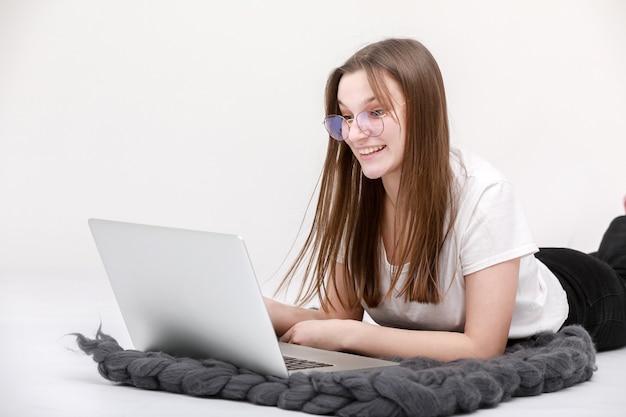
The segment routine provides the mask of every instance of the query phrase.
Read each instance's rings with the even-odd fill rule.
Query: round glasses
[[[387,115],[383,110],[378,110],[374,111],[363,111],[359,113],[353,118],[349,120],[342,116],[338,115],[327,115],[324,120],[324,125],[330,136],[337,141],[345,141],[349,136],[350,130],[352,122],[356,121],[356,124],[363,133],[371,137],[376,137],[381,135],[384,129],[383,117]]]

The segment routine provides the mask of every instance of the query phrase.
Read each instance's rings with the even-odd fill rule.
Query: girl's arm
[[[376,357],[406,357],[423,356],[445,361],[461,358],[488,358],[503,354],[506,345],[515,302],[519,272],[519,259],[513,259],[466,276],[466,325],[463,333],[440,331],[423,331],[399,329],[368,324],[360,321],[343,319],[299,321],[283,334],[281,340],[293,343],[328,349],[348,351]]]
[[[359,308],[352,310],[346,309],[342,307],[339,301],[339,294],[343,294],[344,277],[343,268],[337,267],[336,278],[337,288],[329,289],[327,295],[328,299],[329,311],[318,310],[288,305],[265,297],[265,303],[277,336],[282,336],[297,323],[305,321],[337,319],[342,320],[362,320],[363,316],[363,309]]]

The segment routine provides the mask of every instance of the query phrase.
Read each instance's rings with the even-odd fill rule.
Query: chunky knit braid
[[[511,397],[536,395],[559,390],[590,379],[595,369],[595,348],[588,333],[580,326],[568,326],[555,333],[544,333],[509,347],[503,356],[487,360],[459,360],[446,363],[423,358],[404,359],[399,366],[364,372],[296,374],[287,379],[260,375],[221,361],[212,359],[200,360],[173,357],[163,353],[125,350],[111,337],[98,330],[95,340],[76,333],[78,346],[98,363],[98,370],[103,377],[111,381],[151,390],[160,390],[202,397],[210,397],[246,401],[260,405],[272,406],[314,414],[333,414],[341,416],[443,416],[474,411],[479,408],[493,406]]]

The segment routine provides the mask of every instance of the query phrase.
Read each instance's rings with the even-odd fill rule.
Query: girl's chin
[[[365,177],[372,180],[379,179],[383,176],[383,173],[378,170],[373,170],[363,169],[363,166],[362,168],[362,172]]]
[[[371,180],[382,179],[383,177],[387,177],[396,176],[400,172],[397,167],[381,166],[369,166],[365,164],[361,164],[362,175]]]

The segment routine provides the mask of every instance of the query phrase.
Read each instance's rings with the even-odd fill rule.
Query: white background
[[[391,36],[409,36],[424,42],[439,62],[446,84],[453,140],[489,159],[517,185],[539,246],[568,246],[587,251],[594,250],[607,223],[622,210],[621,200],[626,191],[626,2],[617,0],[509,1],[370,1],[68,1],[0,0],[0,279],[8,279],[15,270],[102,271],[86,222],[93,217],[242,234],[261,280],[269,289],[280,275],[273,276],[293,243],[318,179],[327,140],[322,126],[323,90],[327,74],[362,45]]]

